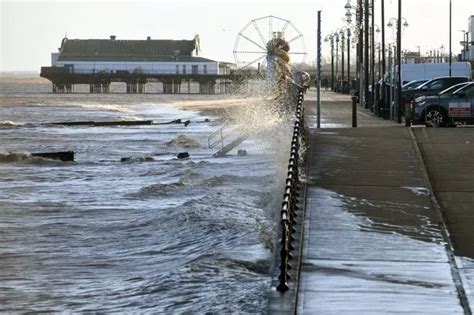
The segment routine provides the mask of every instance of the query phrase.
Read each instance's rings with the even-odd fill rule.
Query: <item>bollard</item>
[[[411,103],[409,102],[405,102],[405,125],[406,127],[410,127],[411,126],[412,114]]]
[[[357,98],[356,96],[352,96],[351,98],[352,100],[352,126],[353,128],[357,127]]]

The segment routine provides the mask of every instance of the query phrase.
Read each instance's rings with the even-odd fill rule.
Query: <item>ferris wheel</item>
[[[290,63],[295,64],[304,62],[307,54],[303,36],[299,30],[288,20],[270,15],[256,19],[251,20],[238,34],[235,43],[233,52],[236,65],[241,69],[255,69],[265,67],[267,60],[267,56],[274,53],[275,45],[275,41],[284,40],[289,46],[289,50],[287,53]]]

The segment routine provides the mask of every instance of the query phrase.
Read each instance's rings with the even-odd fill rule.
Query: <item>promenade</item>
[[[351,128],[351,105],[349,97],[327,92],[322,93],[321,129],[316,129],[314,93],[309,92],[305,98],[307,121],[311,129],[311,147],[308,156],[309,167],[307,177],[306,207],[301,265],[296,309],[298,314],[373,314],[394,313],[417,314],[470,314],[474,303],[474,235],[471,228],[474,223],[474,167],[472,161],[474,154],[474,129],[465,128],[445,129],[407,128],[375,117],[369,112],[359,108],[357,128]],[[455,145],[451,147],[454,138]]]

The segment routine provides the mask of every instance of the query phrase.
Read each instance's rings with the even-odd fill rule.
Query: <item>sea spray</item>
[[[270,222],[264,222],[256,218],[256,222],[261,242],[266,247],[271,249],[270,240],[274,239],[277,228],[276,221],[276,216],[280,213],[281,201],[290,153],[291,132],[295,114],[291,109],[287,107],[287,103],[282,100],[275,97],[273,89],[264,81],[260,81],[257,88],[250,91],[241,91],[241,93],[249,95],[248,102],[243,106],[238,106],[227,110],[225,115],[228,123],[234,132],[239,136],[259,138],[263,144],[262,152],[266,152],[270,157],[275,180],[270,183],[270,194],[262,197],[262,205],[271,219]]]

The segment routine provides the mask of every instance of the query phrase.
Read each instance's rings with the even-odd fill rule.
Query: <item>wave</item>
[[[33,156],[30,152],[0,152],[0,163],[25,163],[39,165],[65,165],[65,162],[59,160],[49,159],[46,158]]]
[[[30,160],[34,158],[29,152],[0,152],[0,163],[10,163],[28,160]]]
[[[198,147],[200,146],[199,142],[195,139],[191,137],[184,134],[181,134],[169,142],[169,145],[175,146],[186,147],[186,148],[191,147]]]
[[[13,121],[7,120],[4,121],[0,121],[0,127],[13,127],[18,125],[19,124]]]
[[[108,111],[117,112],[127,113],[134,112],[134,110],[129,109],[116,104],[108,104],[88,103],[83,103],[81,104],[75,104],[78,106],[85,109],[98,110],[104,110]]]
[[[183,189],[185,186],[185,184],[178,182],[174,182],[176,183],[171,183],[167,184],[159,183],[144,187],[140,188],[138,192],[129,194],[130,197],[139,198],[155,197],[164,196],[169,196],[178,189]]]

